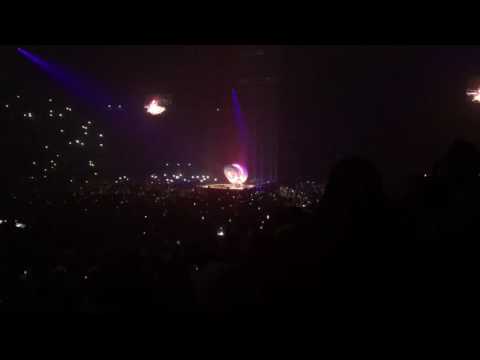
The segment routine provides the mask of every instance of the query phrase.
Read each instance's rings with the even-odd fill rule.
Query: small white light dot
[[[16,222],[15,225],[16,228],[18,228],[22,229],[26,228],[26,224],[20,222]]]

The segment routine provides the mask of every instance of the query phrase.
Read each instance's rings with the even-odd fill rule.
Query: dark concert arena
[[[2,129],[0,133],[0,312],[84,312],[143,311],[169,313],[215,313],[266,311],[323,313],[334,309],[361,308],[363,312],[436,306],[453,293],[459,304],[472,301],[480,227],[480,46],[330,46],[244,45],[40,46],[0,46],[0,117]]]

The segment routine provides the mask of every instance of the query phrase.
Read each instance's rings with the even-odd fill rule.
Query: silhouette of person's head
[[[328,182],[325,191],[324,199],[328,207],[340,209],[347,209],[355,211],[372,210],[383,204],[384,199],[384,195],[381,176],[375,167],[370,161],[357,157],[353,157],[342,160],[335,164],[330,174]]]
[[[449,148],[444,160],[444,172],[447,178],[454,180],[464,180],[477,177],[480,171],[480,155],[474,144],[463,140],[455,140]]]

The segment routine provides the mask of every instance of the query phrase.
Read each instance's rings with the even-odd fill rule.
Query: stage
[[[226,183],[222,184],[212,184],[202,185],[199,187],[207,189],[224,190],[230,190],[239,191],[251,189],[255,187],[255,185],[251,184],[237,184]]]

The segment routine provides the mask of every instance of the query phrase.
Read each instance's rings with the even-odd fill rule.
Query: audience
[[[366,309],[395,300],[399,304],[408,303],[412,297],[434,301],[447,289],[455,289],[459,295],[472,286],[475,269],[473,257],[477,255],[478,216],[477,205],[480,201],[480,154],[474,145],[457,139],[433,167],[433,171],[420,174],[403,199],[394,201],[385,195],[381,174],[371,161],[356,157],[343,159],[333,166],[325,188],[313,182],[303,182],[286,187],[237,191],[204,190],[185,180],[165,182],[162,176],[152,175],[147,181],[135,182],[124,176],[111,180],[71,182],[65,177],[74,165],[61,159],[71,153],[70,147],[77,146],[84,169],[90,178],[97,178],[97,161],[90,160],[103,146],[103,142],[81,145],[63,138],[63,127],[55,135],[66,150],[58,154],[44,154],[31,164],[32,181],[18,184],[6,178],[1,178],[3,191],[0,196],[0,311],[83,311],[88,312],[134,310],[177,312],[194,311],[223,312],[259,309],[317,310],[357,306]],[[82,121],[74,123],[76,132],[92,128],[94,124]],[[205,174],[195,182],[210,181]]]

